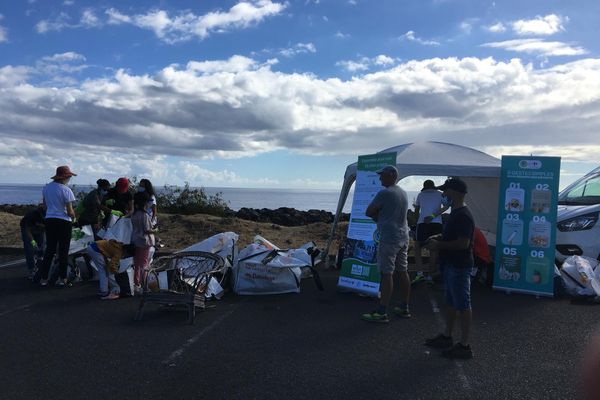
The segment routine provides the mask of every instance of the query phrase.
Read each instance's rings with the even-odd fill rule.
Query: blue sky
[[[597,30],[600,6],[597,1],[554,1],[352,0],[140,1],[24,0],[0,2],[0,183],[45,183],[57,165],[67,164],[80,174],[74,183],[92,183],[99,177],[137,176],[150,178],[155,183],[242,187],[339,188],[346,164],[354,162],[359,154],[367,154],[399,144],[434,139],[473,147],[498,157],[504,154],[531,154],[563,157],[561,187],[600,163],[600,63]],[[407,181],[408,189],[418,189],[422,178]]]

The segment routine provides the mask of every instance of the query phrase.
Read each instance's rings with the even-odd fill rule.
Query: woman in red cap
[[[112,210],[113,210],[112,214],[119,216],[128,215],[133,212],[133,196],[129,189],[129,180],[125,177],[121,177],[116,182],[114,187],[110,189],[104,200],[104,204]]]
[[[56,283],[57,286],[65,286],[67,283],[67,275],[68,253],[70,245],[72,225],[75,215],[73,203],[76,199],[72,191],[67,185],[71,177],[77,175],[72,172],[68,166],[59,166],[56,170],[56,174],[52,177],[53,181],[45,186],[43,190],[43,202],[46,208],[45,222],[46,230],[46,249],[40,271],[40,285],[45,287],[48,283],[48,275],[50,267],[56,253],[58,252],[59,279]]]

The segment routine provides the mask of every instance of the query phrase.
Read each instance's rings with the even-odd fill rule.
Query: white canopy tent
[[[435,142],[417,142],[397,146],[383,150],[377,153],[397,152],[396,165],[401,179],[410,176],[430,176],[459,177],[466,182],[468,189],[466,201],[475,220],[476,226],[481,229],[488,238],[488,242],[494,244],[497,218],[499,181],[501,168],[501,160],[480,151],[467,147],[447,143]],[[351,188],[356,178],[357,163],[353,163],[346,168],[343,184],[331,232],[324,255],[328,254],[344,206]]]

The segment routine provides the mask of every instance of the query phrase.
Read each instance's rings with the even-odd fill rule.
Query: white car
[[[598,222],[600,211],[600,166],[567,187],[559,193],[558,204],[556,248],[556,257],[558,264],[562,264],[567,257],[574,255],[581,255],[595,259],[600,259],[600,226]]]

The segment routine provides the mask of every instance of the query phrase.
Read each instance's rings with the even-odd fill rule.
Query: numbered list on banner
[[[560,164],[560,157],[503,156],[500,186],[494,281],[494,288],[525,293],[548,296],[553,296],[554,251],[556,236],[556,227]]]
[[[380,278],[376,263],[378,236],[376,224],[373,220],[365,215],[366,209],[374,197],[382,188],[377,171],[384,166],[396,164],[396,152],[359,156],[358,160],[355,187],[350,220],[338,286],[347,289],[374,296],[378,295]]]

